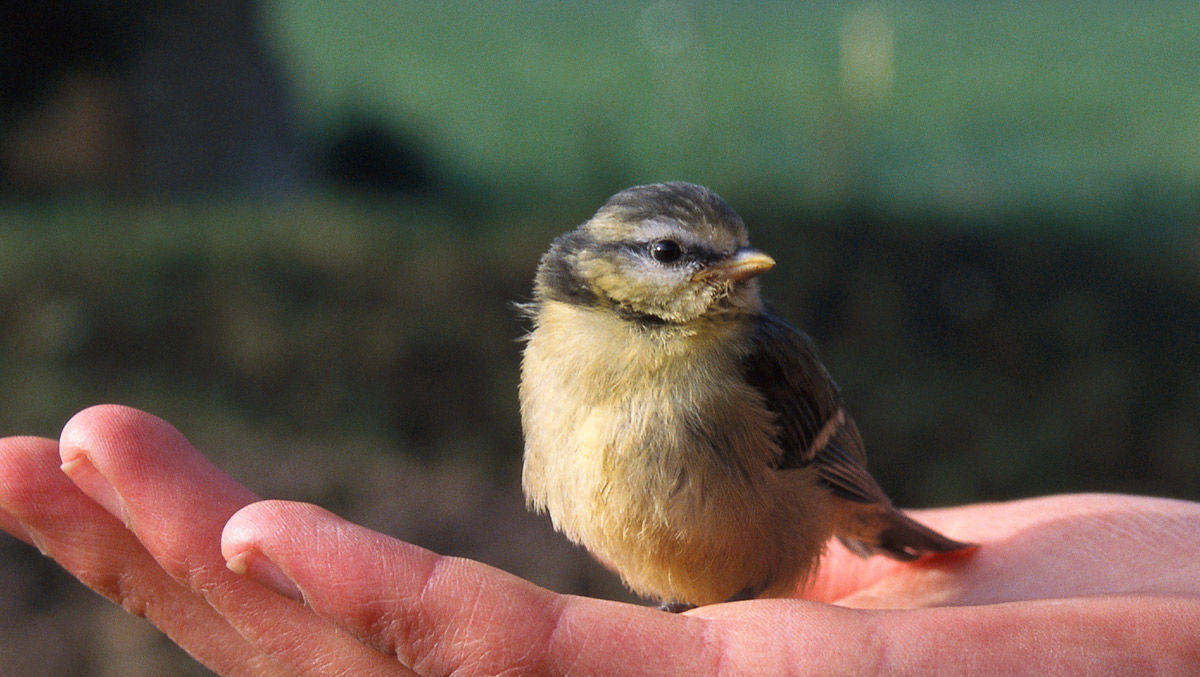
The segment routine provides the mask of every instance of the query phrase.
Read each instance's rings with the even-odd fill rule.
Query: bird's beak
[[[741,248],[731,256],[723,260],[707,266],[698,271],[695,277],[704,280],[717,279],[730,282],[739,282],[757,276],[770,270],[776,263],[772,257],[758,250],[750,248]]]

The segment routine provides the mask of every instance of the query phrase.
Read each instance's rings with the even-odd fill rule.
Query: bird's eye
[[[679,260],[682,254],[682,250],[679,244],[673,240],[667,239],[662,239],[651,244],[650,251],[651,256],[657,261],[663,263],[671,263]]]

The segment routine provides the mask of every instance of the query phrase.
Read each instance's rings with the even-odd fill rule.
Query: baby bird
[[[744,222],[720,197],[703,187],[683,182],[632,187],[613,196],[586,223],[556,239],[539,264],[529,311],[533,325],[523,357],[520,397],[525,444],[523,488],[533,509],[548,512],[555,527],[617,571],[632,590],[675,609],[741,599],[795,596],[815,567],[827,541],[835,536],[861,556],[879,553],[902,560],[969,547],[917,523],[895,509],[866,468],[863,443],[835,385],[805,335],[764,310],[755,278],[774,266],[774,259],[750,246]]]

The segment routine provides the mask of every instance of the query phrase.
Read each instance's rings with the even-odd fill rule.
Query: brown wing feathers
[[[848,548],[865,557],[877,551],[899,560],[911,560],[926,552],[949,552],[970,546],[948,538],[914,521],[895,509],[866,467],[866,457],[861,437],[853,420],[843,407],[836,385],[818,360],[808,338],[779,319],[763,314],[752,335],[752,349],[743,362],[743,371],[748,383],[758,389],[777,418],[778,435],[782,453],[777,465],[779,469],[813,467],[820,482],[835,496],[852,502],[872,505],[863,516],[871,515],[856,533],[843,533],[839,537]]]

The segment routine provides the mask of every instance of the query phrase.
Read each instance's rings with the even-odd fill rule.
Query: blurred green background
[[[90,404],[121,401],[167,418],[230,473],[262,495],[317,502],[350,518],[441,552],[478,558],[560,591],[629,599],[614,579],[524,509],[518,486],[521,443],[516,398],[522,322],[510,304],[526,299],[537,259],[553,236],[583,221],[610,193],[636,183],[682,178],[712,186],[746,217],[754,241],[781,262],[763,281],[769,302],[813,337],[860,423],[875,473],[898,504],[912,507],[1075,491],[1121,491],[1200,499],[1200,8],[1193,3],[1032,3],[348,2],[220,0],[212,3],[57,1],[0,6],[0,433],[54,436],[72,413]],[[154,674],[203,671],[144,624],[92,597],[30,549],[9,540],[0,545],[0,673]]]

